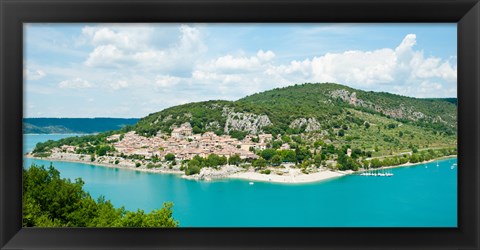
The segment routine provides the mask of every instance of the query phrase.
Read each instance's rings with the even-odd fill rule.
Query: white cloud
[[[452,65],[447,61],[442,62],[441,58],[430,57],[432,58],[424,58],[423,54],[419,52],[416,52],[411,62],[412,75],[418,78],[426,79],[429,78],[440,78],[446,81],[452,82],[456,82],[457,76],[457,69],[456,65]]]
[[[174,43],[159,48],[151,38],[154,33],[154,29],[150,27],[135,26],[122,29],[116,26],[90,27],[85,27],[82,31],[88,43],[95,46],[84,63],[86,66],[95,67],[111,67],[122,68],[129,67],[136,70],[136,72],[156,70],[162,73],[177,74],[173,71],[185,72],[191,70],[197,59],[207,51],[207,47],[202,40],[202,35],[199,28],[186,25],[180,25],[177,30],[179,37]]]
[[[29,80],[38,80],[43,78],[47,75],[46,74],[44,71],[40,70],[32,70],[25,68],[23,72],[24,78],[24,79]]]
[[[114,45],[108,44],[110,45],[102,45],[95,48],[93,52],[90,53],[88,58],[85,63],[88,66],[94,67],[97,66],[111,66],[118,65],[119,67],[119,63],[123,60],[126,59],[125,56],[122,51],[121,51]]]
[[[86,38],[89,43],[97,46],[102,45],[114,45],[119,48],[124,49],[138,50],[145,47],[148,43],[154,30],[151,26],[143,24],[139,25],[135,24],[123,25],[111,25],[105,26],[106,25],[93,27],[91,26],[87,26],[82,29],[82,33]]]
[[[59,83],[58,86],[61,88],[71,88],[75,89],[90,88],[93,86],[91,83],[86,80],[79,78],[75,78],[70,80],[65,80]]]
[[[181,80],[181,78],[167,75],[157,75],[155,79],[155,86],[158,87],[164,88],[169,87],[171,87],[178,84]]]
[[[112,82],[110,85],[111,88],[115,90],[126,88],[129,86],[128,82],[123,80],[117,80],[119,81]]]
[[[205,85],[212,81],[220,90],[230,88],[232,92],[249,94],[254,92],[297,83],[312,82],[334,82],[358,88],[392,92],[419,97],[431,96],[440,93],[445,96],[455,96],[456,92],[449,92],[452,88],[445,85],[456,85],[457,66],[449,61],[434,57],[425,57],[422,51],[415,51],[416,39],[416,34],[407,34],[396,48],[383,48],[369,51],[351,50],[338,53],[328,53],[322,56],[317,56],[299,61],[295,60],[284,64],[274,64],[275,52],[259,50],[255,56],[240,56],[224,55],[197,66],[192,75],[193,79]],[[420,85],[423,91],[413,91]],[[431,87],[430,93],[426,90]]]
[[[412,48],[416,45],[416,35],[409,33],[395,49],[386,48],[370,51],[347,51],[340,53],[328,53],[322,56],[302,61],[293,61],[289,64],[270,67],[265,72],[271,76],[278,76],[287,82],[334,82],[360,88],[367,88],[384,91],[392,91],[419,97],[432,96],[425,91],[412,91],[404,92],[398,90],[402,88],[410,89],[406,86],[416,86],[421,85],[424,89],[431,87],[434,95],[446,90],[445,84],[456,84],[457,74],[457,66],[448,61],[433,57],[426,58],[421,51],[416,51]],[[456,92],[444,95],[454,96]]]
[[[192,52],[196,53],[199,52],[203,52],[207,49],[205,45],[203,43],[201,39],[202,39],[202,34],[201,34],[199,29],[195,27],[193,27],[186,25],[182,25],[181,24],[180,29],[181,34],[179,38],[180,41],[178,45],[178,49],[182,52]]]
[[[272,60],[275,56],[275,54],[271,51],[269,50],[265,52],[263,50],[259,50],[257,53],[257,57],[261,60],[264,61],[268,61]]]
[[[256,56],[233,56],[229,54],[224,56],[222,56],[203,64],[197,65],[197,71],[207,71],[218,73],[239,74],[243,73],[256,71],[261,72],[268,63],[274,58],[275,54],[271,51],[264,52],[263,50],[259,50]]]

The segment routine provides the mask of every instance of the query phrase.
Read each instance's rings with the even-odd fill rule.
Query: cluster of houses
[[[112,141],[118,155],[139,155],[149,159],[156,157],[163,159],[165,155],[171,153],[175,155],[176,159],[183,160],[188,160],[197,155],[202,157],[206,157],[211,154],[228,157],[235,155],[239,155],[241,159],[258,159],[257,155],[250,151],[252,149],[266,149],[267,143],[272,141],[272,134],[261,134],[257,136],[248,135],[242,140],[238,140],[227,135],[218,136],[212,132],[207,132],[203,134],[193,134],[190,123],[185,123],[180,126],[173,129],[170,136],[159,134],[153,137],[148,138],[136,134],[132,131],[127,133],[122,136],[118,133],[107,138],[107,140]]]

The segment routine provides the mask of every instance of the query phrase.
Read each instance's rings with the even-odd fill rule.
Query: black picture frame
[[[137,1],[83,0],[60,1],[56,0],[0,0],[1,31],[0,140],[0,249],[146,249],[181,248],[218,248],[235,249],[261,248],[304,249],[309,248],[326,249],[479,249],[479,197],[480,87],[480,5],[478,0],[392,0],[388,1],[374,0],[211,0],[141,0]],[[23,74],[23,35],[22,24],[26,22],[230,22],[364,22],[455,22],[458,27],[458,162],[458,228],[452,228],[187,228],[165,229],[146,228],[141,229],[127,228],[62,228],[42,229],[21,227],[22,208],[21,203],[22,186],[21,177],[22,156]]]

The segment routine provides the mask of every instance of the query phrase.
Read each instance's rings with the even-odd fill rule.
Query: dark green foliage
[[[358,163],[352,158],[343,154],[339,154],[338,156],[337,165],[339,170],[352,170],[357,171],[360,166],[360,164]]]
[[[261,150],[260,156],[265,159],[265,160],[270,161],[275,154],[276,156],[277,151],[274,149],[266,149],[262,151]]]
[[[174,161],[175,159],[175,155],[171,153],[169,153],[165,155],[165,160],[168,161]]]
[[[239,155],[237,154],[230,156],[228,160],[228,164],[233,165],[234,165],[238,166],[241,162],[242,161]]]
[[[41,152],[37,153],[32,154],[36,157],[43,157],[41,158],[45,157],[48,157],[52,154],[49,152]]]
[[[230,131],[229,135],[233,138],[235,138],[239,140],[243,140],[248,133],[246,132],[235,130],[231,131]]]
[[[109,136],[115,133],[114,131],[110,131],[102,133],[95,135],[89,135],[81,136],[69,137],[54,141],[53,140],[49,140],[45,142],[37,143],[36,147],[34,148],[33,153],[40,152],[45,152],[50,150],[55,147],[60,147],[63,145],[70,145],[79,147],[83,147],[77,151],[77,153],[90,154],[96,153],[98,156],[100,152],[101,153],[105,153],[108,151],[112,151],[115,149],[109,145],[106,139]]]
[[[260,158],[258,159],[257,159],[252,162],[252,166],[258,168],[262,168],[266,167],[267,163],[268,163],[265,159],[261,158]]]
[[[280,155],[276,154],[271,158],[271,160],[270,161],[273,166],[279,166],[283,161],[282,157]]]
[[[227,163],[227,158],[225,157],[221,157],[215,154],[211,154],[207,157],[206,161],[206,165],[209,167],[212,167],[216,168],[219,166],[226,165]]]
[[[311,157],[311,153],[308,149],[304,148],[298,148],[295,150],[296,158],[296,162],[301,163],[302,161]]]
[[[393,129],[397,127],[397,124],[393,123],[389,123],[391,124],[388,124],[387,128],[389,129]]]
[[[187,175],[191,175],[200,173],[200,167],[194,164],[190,165],[185,169],[185,174]]]
[[[261,170],[260,173],[263,174],[269,175],[271,172],[271,170],[267,169],[263,170]]]
[[[303,142],[302,138],[300,137],[302,136],[293,136],[291,137],[293,141],[299,144],[302,144]]]
[[[156,164],[150,163],[148,164],[147,164],[146,168],[149,169],[156,168],[160,168],[163,166],[160,164]]]
[[[324,155],[322,155],[318,154],[314,156],[314,162],[315,166],[320,167],[322,165],[323,161],[324,160],[322,156]]]
[[[455,148],[442,148],[444,149],[432,150],[433,149],[428,150],[418,151],[410,156],[408,155],[389,157],[379,158],[375,158],[370,161],[370,167],[375,168],[386,166],[394,166],[403,164],[408,162],[413,163],[419,163],[440,157],[454,155],[457,153]]]
[[[283,142],[283,143],[287,143],[291,142],[291,140],[290,136],[286,135],[285,135],[281,138]]]
[[[281,156],[284,162],[290,162],[295,163],[297,160],[296,152],[292,150],[280,150],[276,153],[279,154]]]
[[[98,156],[103,156],[107,154],[107,152],[111,152],[114,151],[114,147],[109,145],[99,145],[95,147],[95,151]]]
[[[23,221],[22,223],[24,227],[174,227],[178,226],[178,222],[172,218],[172,203],[164,203],[161,209],[155,210],[148,214],[141,210],[135,212],[127,211],[123,208],[114,208],[111,202],[102,197],[96,201],[86,192],[82,189],[84,182],[80,179],[76,179],[74,183],[67,179],[60,179],[60,173],[51,165],[47,170],[42,166],[33,165],[27,170],[23,169]]]

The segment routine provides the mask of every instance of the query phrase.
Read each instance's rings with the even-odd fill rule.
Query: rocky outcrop
[[[314,118],[299,118],[294,120],[290,123],[289,127],[295,129],[300,128],[305,126],[305,131],[307,132],[316,131],[320,129],[321,127],[320,123]]]
[[[360,99],[358,99],[355,92],[350,93],[350,92],[344,89],[339,89],[331,92],[330,95],[333,99],[337,98],[349,103],[350,104],[356,106],[367,107],[371,107],[370,103],[368,103]]]
[[[210,167],[202,168],[200,171],[200,173],[189,176],[185,175],[181,177],[188,179],[201,180],[209,180],[228,177],[229,176],[235,173],[242,171],[244,171],[245,170],[241,168],[233,165],[225,165],[218,169],[215,169]]]
[[[165,122],[163,123],[170,121],[168,120],[172,120],[172,115],[168,115],[168,116],[164,118],[162,122]]]
[[[212,121],[214,122],[210,122],[204,127],[208,130],[216,130],[220,128],[221,127],[218,121]]]
[[[427,118],[427,116],[421,112],[415,110],[411,107],[408,108],[400,104],[398,108],[391,109],[385,108],[371,102],[365,101],[361,99],[358,99],[355,92],[350,93],[350,92],[344,89],[339,89],[330,92],[330,96],[334,99],[339,99],[345,102],[347,102],[351,105],[370,109],[374,110],[378,112],[394,118],[401,119],[407,119],[415,121]]]
[[[267,126],[272,125],[272,123],[267,115],[259,115],[251,113],[243,112],[235,112],[230,108],[224,107],[223,110],[222,115],[226,117],[226,120],[224,128],[224,132],[228,134],[231,131],[235,131],[235,130],[247,132],[251,134],[255,134],[263,132],[262,128]]]
[[[174,124],[173,123],[170,127],[170,129],[174,130],[172,129],[184,129],[191,130],[192,128],[191,124],[188,122],[186,122],[184,123],[179,126],[177,126]]]

